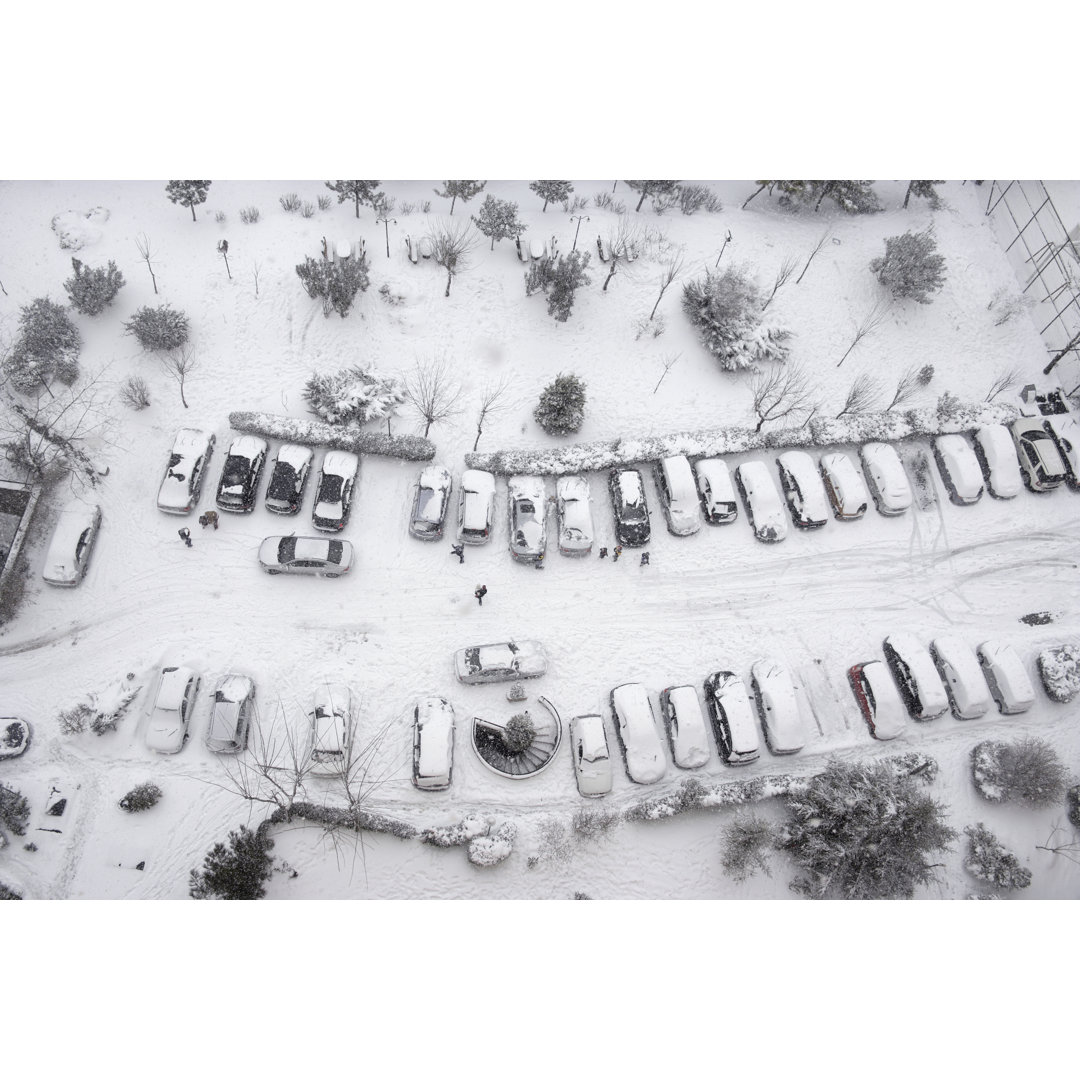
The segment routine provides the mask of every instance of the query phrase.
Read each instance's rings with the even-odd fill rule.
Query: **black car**
[[[637,470],[613,470],[609,475],[609,487],[612,501],[616,538],[620,545],[636,547],[648,544],[651,534],[649,513],[641,473]]]
[[[314,454],[310,447],[293,444],[285,444],[280,449],[274,462],[265,498],[265,507],[274,513],[289,515],[298,513],[302,505],[304,490]]]
[[[359,466],[359,456],[348,451],[330,450],[324,455],[312,516],[313,526],[322,531],[334,532],[343,529],[349,518],[354,482]]]
[[[230,512],[247,513],[254,508],[259,481],[267,453],[267,444],[263,439],[252,436],[240,436],[231,442],[222,471],[216,495],[216,504],[219,509]]]

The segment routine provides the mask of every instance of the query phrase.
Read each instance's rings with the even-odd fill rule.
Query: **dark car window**
[[[278,559],[279,563],[286,563],[291,562],[295,554],[296,538],[290,536],[288,537],[282,537],[278,546]]]
[[[267,494],[270,498],[288,501],[299,492],[300,484],[300,476],[290,464],[279,461],[275,466],[271,479]]]
[[[330,541],[328,545],[327,561],[333,563],[340,564],[343,554],[343,545],[341,541]]]
[[[222,481],[222,486],[240,486],[247,482],[251,474],[254,463],[245,457],[236,455],[229,455],[223,468]]]
[[[319,492],[319,501],[335,502],[340,500],[344,482],[342,477],[333,475],[326,475],[324,474]]]

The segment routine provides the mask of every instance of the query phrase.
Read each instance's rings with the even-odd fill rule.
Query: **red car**
[[[907,712],[885,663],[879,659],[862,664],[853,665],[847,672],[853,691],[872,736],[880,740],[892,739],[901,734],[904,728]]]

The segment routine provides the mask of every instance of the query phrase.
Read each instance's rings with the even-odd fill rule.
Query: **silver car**
[[[449,472],[444,468],[437,466],[429,466],[421,471],[417,482],[409,524],[409,532],[413,537],[423,540],[438,540],[442,538],[444,530],[444,524],[452,488],[452,480]]]
[[[558,524],[558,544],[561,555],[580,556],[588,555],[593,548],[594,531],[591,508],[591,498],[587,480],[581,476],[563,476],[556,481],[556,501]]]
[[[177,434],[158,493],[157,506],[163,512],[182,515],[190,513],[199,499],[206,469],[211,459],[216,440],[213,434],[198,429],[182,428]]]
[[[101,521],[101,507],[95,504],[89,505],[75,501],[65,506],[60,515],[48,549],[42,574],[44,581],[54,586],[71,587],[78,585],[85,575]]]
[[[454,710],[448,701],[441,697],[429,697],[418,703],[414,710],[413,759],[413,783],[419,790],[440,791],[448,789],[452,781],[455,723]]]
[[[273,575],[284,573],[301,574],[335,578],[347,573],[351,567],[353,559],[353,548],[349,541],[315,537],[299,537],[292,535],[266,537],[259,548],[259,563],[266,573]]]
[[[215,691],[205,743],[210,750],[217,753],[236,753],[246,748],[254,705],[255,690],[254,683],[247,676],[236,674],[226,674],[220,681]]]
[[[352,698],[350,688],[341,684],[324,684],[314,693],[314,709],[310,715],[311,728],[310,759],[312,776],[335,777],[347,775],[350,767],[352,740]]]
[[[455,671],[461,683],[472,684],[498,682],[540,677],[547,672],[547,659],[540,644],[536,641],[524,640],[515,642],[495,643],[464,648],[454,653]]]
[[[736,467],[736,481],[746,507],[748,518],[758,540],[768,543],[783,541],[787,534],[786,516],[775,484],[765,464],[759,461],[748,461]]]
[[[192,669],[184,666],[169,666],[162,669],[150,714],[146,734],[146,746],[159,753],[178,753],[188,738],[188,730],[201,679]]]
[[[536,476],[510,476],[508,483],[509,549],[512,557],[520,561],[535,563],[545,556],[547,538],[546,531],[546,498],[543,478]]]
[[[602,797],[612,790],[613,774],[603,717],[598,714],[587,714],[573,717],[570,722],[570,738],[572,757],[579,793],[586,798]]]

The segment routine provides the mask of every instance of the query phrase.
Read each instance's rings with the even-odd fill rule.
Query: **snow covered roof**
[[[1035,701],[1034,689],[1023,662],[1016,649],[1011,644],[998,640],[990,640],[979,644],[977,654],[997,688],[999,698],[1005,710],[1009,712],[1023,711]]]
[[[1017,459],[1015,445],[1007,428],[999,424],[978,427],[974,433],[974,440],[981,450],[989,473],[989,484],[991,492],[999,498],[1008,498],[1017,495],[1023,488],[1022,477]]]
[[[78,572],[76,554],[83,534],[99,520],[101,512],[100,506],[75,500],[70,502],[62,509],[44,560],[44,574],[48,580],[68,581],[74,579]]]
[[[949,474],[950,479],[958,495],[965,499],[976,499],[983,490],[983,479],[981,470],[973,449],[964,436],[959,434],[946,434],[938,437],[934,443]]]
[[[627,771],[631,779],[638,783],[651,783],[660,779],[666,770],[666,762],[656,725],[650,698],[644,686],[639,683],[627,683],[616,687],[612,692],[612,701],[625,752]]]

